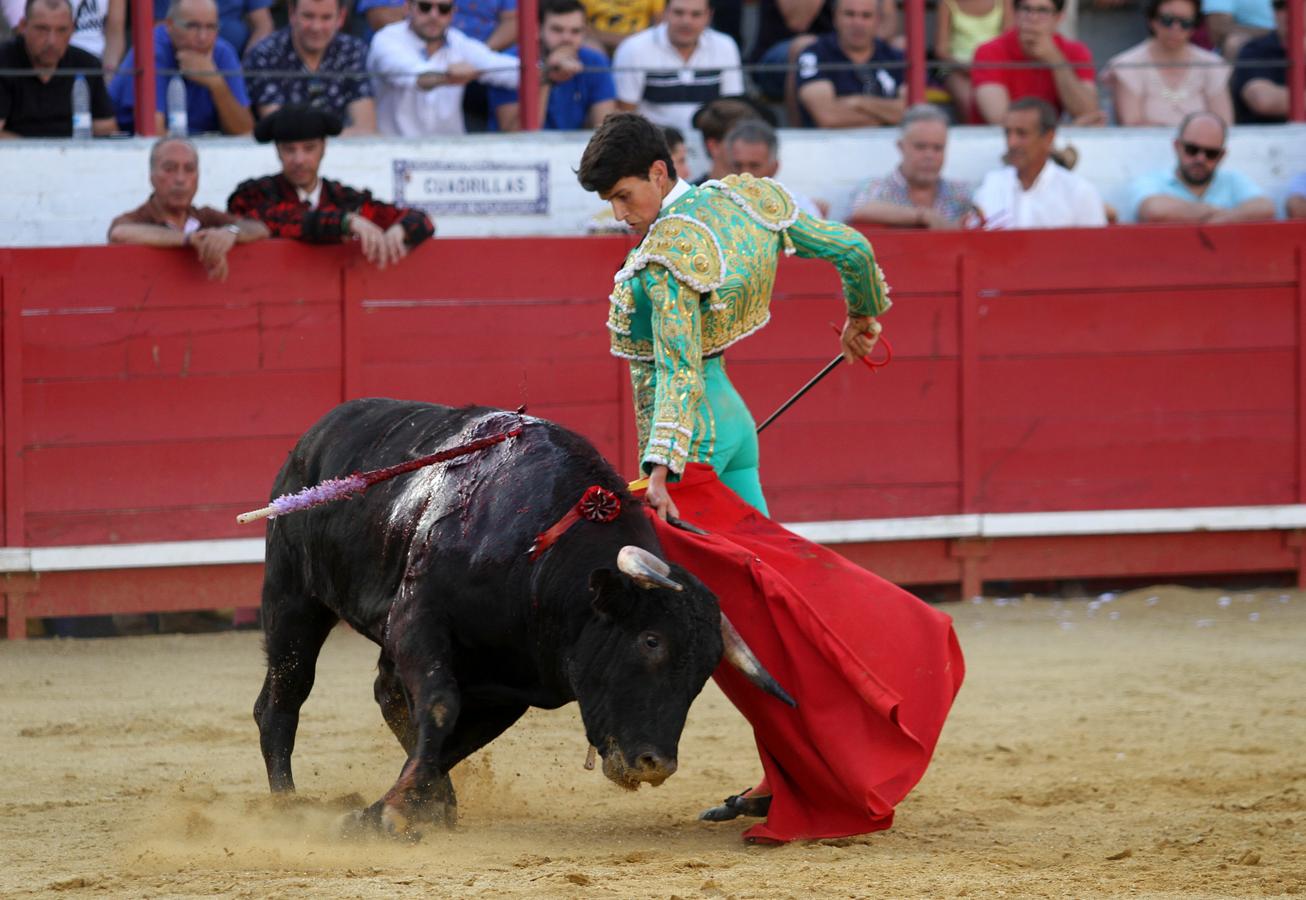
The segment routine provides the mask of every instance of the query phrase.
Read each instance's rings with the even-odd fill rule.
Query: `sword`
[[[832,359],[825,367],[761,423],[756,430],[759,434],[784,412],[806,393],[836,368],[843,358],[841,353]],[[872,373],[888,364],[892,358],[892,349],[887,339],[881,335],[878,342],[884,345],[886,352],[885,358],[881,361],[873,361],[868,357],[862,357],[862,361]],[[836,332],[841,334],[840,329],[835,324],[830,323]]]

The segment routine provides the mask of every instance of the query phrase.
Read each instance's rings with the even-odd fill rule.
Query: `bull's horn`
[[[618,569],[630,577],[639,585],[646,588],[665,588],[676,591],[683,591],[684,586],[670,577],[670,567],[664,561],[645,549],[631,545],[626,545],[619,551],[617,559]]]
[[[779,683],[768,673],[723,612],[721,618],[721,627],[725,658],[756,686],[790,706],[796,708],[797,703]]]

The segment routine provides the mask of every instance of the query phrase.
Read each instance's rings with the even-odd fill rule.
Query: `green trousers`
[[[723,483],[750,505],[765,515],[770,514],[760,484],[759,461],[759,447],[755,422],[750,412],[728,377],[723,355],[704,361],[704,399],[712,412],[715,424],[715,438],[711,450],[711,459],[698,460],[710,463]]]

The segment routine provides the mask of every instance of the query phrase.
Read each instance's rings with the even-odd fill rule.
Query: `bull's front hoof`
[[[350,840],[356,840],[380,837],[385,837],[415,844],[421,837],[421,832],[412,826],[403,815],[379,802],[366,808],[347,813],[338,820],[337,827],[341,837]]]
[[[431,826],[442,826],[452,831],[457,825],[457,803],[434,802],[425,805],[420,810],[404,809],[388,804],[383,799],[366,808],[348,813],[339,819],[338,828],[341,838],[356,839],[380,836],[406,842],[416,843],[421,839],[426,829]]]

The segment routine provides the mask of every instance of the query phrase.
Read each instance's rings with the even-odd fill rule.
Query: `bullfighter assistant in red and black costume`
[[[311,243],[339,243],[349,239],[358,240],[368,261],[381,267],[399,261],[414,247],[434,234],[434,225],[424,213],[375,200],[368,191],[360,191],[317,175],[324,155],[327,137],[340,134],[343,125],[338,117],[329,111],[303,105],[287,105],[261,120],[255,128],[255,137],[260,143],[275,142],[282,173],[242,182],[228,199],[228,208],[231,213],[263,222],[275,237],[296,239]]]

